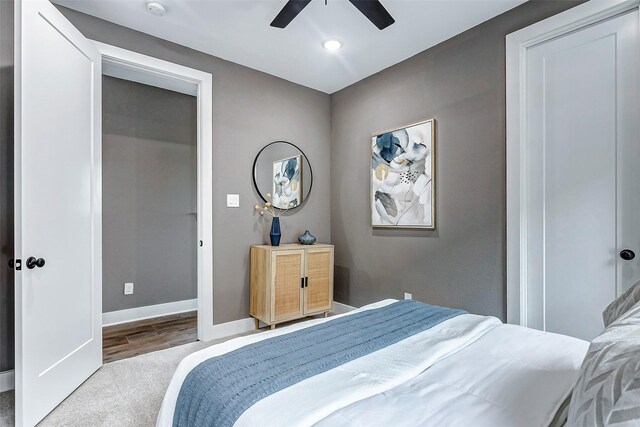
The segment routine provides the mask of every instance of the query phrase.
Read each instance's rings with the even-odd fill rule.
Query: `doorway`
[[[212,78],[210,74],[99,42],[92,42],[101,54],[103,75],[128,82],[128,84],[140,84],[156,91],[160,91],[169,97],[176,96],[185,99],[195,98],[196,106],[196,192],[195,196],[196,202],[195,210],[186,213],[192,223],[196,223],[196,256],[197,308],[197,339],[201,341],[210,341],[215,335],[213,321],[213,278],[212,185]],[[133,316],[147,323],[149,319],[168,313],[182,313],[193,311],[193,300],[186,299],[176,303],[168,308],[161,303],[137,309]],[[104,323],[112,325],[124,323],[129,317],[108,316]]]
[[[640,159],[640,146],[637,141],[640,113],[638,75],[640,41],[638,4],[590,2],[507,36],[507,216],[508,320],[513,323],[590,340],[596,337],[604,328],[601,315],[604,308],[640,278],[640,263],[633,253],[640,251],[640,230],[635,214],[640,206],[640,196],[637,185],[640,177],[635,166]]]
[[[104,363],[197,341],[197,231],[197,97],[104,74],[102,78],[102,224],[103,358]]]

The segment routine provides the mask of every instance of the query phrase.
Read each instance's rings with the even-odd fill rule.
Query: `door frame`
[[[527,280],[528,274],[526,266],[528,241],[527,228],[528,211],[527,200],[528,178],[525,171],[529,165],[525,147],[529,143],[526,139],[527,120],[525,112],[526,100],[526,84],[527,50],[538,44],[638,8],[640,4],[640,0],[619,0],[604,2],[592,0],[506,36],[506,105],[507,217],[507,322],[527,326]]]
[[[103,71],[111,69],[117,71],[118,77],[178,92],[196,96],[197,100],[197,238],[198,242],[197,265],[197,336],[200,341],[208,341],[215,338],[213,322],[213,175],[212,137],[213,133],[212,74],[96,41],[92,41],[102,56]],[[102,165],[99,165],[98,176],[102,177]]]

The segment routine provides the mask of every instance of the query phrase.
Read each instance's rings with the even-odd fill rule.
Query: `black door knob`
[[[42,258],[29,257],[26,261],[26,265],[28,269],[32,269],[36,267],[42,268],[45,264],[45,260]]]
[[[634,259],[635,257],[635,252],[629,249],[625,249],[620,252],[620,257],[624,260],[629,261]]]
[[[15,263],[14,259],[10,259],[8,262],[8,264],[9,268],[13,269],[15,267]]]

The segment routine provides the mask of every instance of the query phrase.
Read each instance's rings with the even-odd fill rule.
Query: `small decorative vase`
[[[279,217],[273,217],[270,233],[270,238],[272,247],[273,246],[279,246],[281,238],[281,234],[280,223]]]
[[[316,241],[316,237],[311,234],[307,229],[302,235],[298,237],[298,240],[300,244],[305,245],[311,245],[315,243]]]

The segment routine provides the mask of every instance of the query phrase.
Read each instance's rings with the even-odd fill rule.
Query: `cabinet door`
[[[301,286],[301,280],[304,275],[304,250],[272,251],[272,321],[277,322],[302,317],[303,299],[303,290]]]
[[[321,249],[308,249],[306,256],[306,267],[307,287],[305,288],[304,309],[304,314],[310,314],[327,311],[331,310],[333,297],[333,248],[323,248]]]

